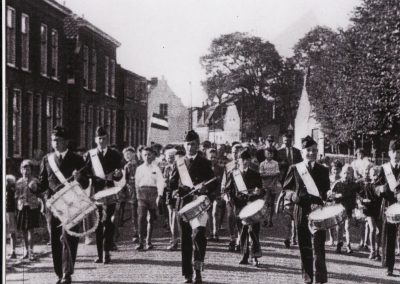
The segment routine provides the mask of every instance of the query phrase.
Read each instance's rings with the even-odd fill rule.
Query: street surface
[[[181,276],[180,251],[171,252],[166,250],[169,242],[169,234],[163,229],[158,220],[153,240],[155,250],[138,252],[134,250],[134,245],[131,241],[130,222],[127,222],[121,230],[122,239],[118,243],[118,251],[112,252],[112,264],[105,265],[92,263],[96,256],[96,249],[95,245],[80,244],[72,283],[183,283],[183,277]],[[273,228],[263,228],[261,232],[263,255],[260,268],[239,265],[241,254],[227,251],[228,238],[223,237],[219,243],[209,242],[207,248],[205,271],[203,273],[203,283],[210,283],[302,283],[298,246],[288,249],[284,248],[282,240],[282,226],[276,218]],[[396,259],[395,273],[396,277],[389,277],[385,275],[386,270],[380,267],[380,263],[368,259],[368,252],[355,249],[353,254],[349,255],[345,254],[339,255],[334,252],[334,247],[327,246],[327,264],[329,275],[328,283],[385,283],[400,283],[400,258]],[[35,251],[38,255],[38,260],[34,262],[8,261],[6,283],[55,283],[57,278],[53,271],[50,247],[46,246],[42,237],[40,245],[35,246]],[[17,254],[22,255],[22,248],[20,244],[17,249]],[[359,238],[355,237],[353,241],[357,242]],[[353,231],[358,229],[353,227]]]

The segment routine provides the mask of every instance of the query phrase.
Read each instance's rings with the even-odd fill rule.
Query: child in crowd
[[[328,192],[328,196],[332,193],[332,189],[333,187],[341,178],[340,174],[342,170],[343,165],[340,161],[336,159],[331,164],[330,186],[330,191]],[[334,243],[334,238],[333,236],[335,228],[332,228],[328,230],[329,238],[328,244],[332,246],[336,243]]]
[[[124,168],[126,183],[126,187],[128,192],[130,196],[131,208],[131,212],[133,227],[133,243],[139,243],[138,226],[138,202],[136,194],[135,185],[135,175],[137,166],[137,157],[135,154],[135,149],[130,146],[123,149],[123,154],[124,158],[127,163],[125,164]]]
[[[367,225],[369,229],[370,251],[369,259],[380,260],[379,247],[379,242],[376,241],[377,223],[377,219],[379,218],[381,202],[381,198],[377,193],[374,184],[377,178],[380,171],[380,167],[371,167],[369,173],[369,179],[367,179],[361,184],[361,190],[359,194],[360,197],[359,202],[363,209],[363,212],[366,218]]]
[[[279,176],[280,178],[279,163],[273,159],[276,149],[271,147],[266,147],[264,151],[265,155],[265,159],[260,165],[259,170],[260,176],[261,174],[263,189],[266,191],[265,198],[268,210],[268,216],[264,224],[265,226],[269,227],[273,227],[272,219],[274,211],[274,207],[276,196],[279,190]]]
[[[36,260],[33,254],[33,249],[34,243],[32,237],[33,229],[39,227],[39,223],[40,211],[39,206],[40,204],[36,194],[38,187],[38,180],[32,176],[33,163],[29,160],[23,160],[21,164],[20,169],[22,176],[16,183],[15,198],[17,202],[17,229],[22,231],[24,241],[25,249],[22,259]]]
[[[13,175],[6,175],[6,222],[7,234],[9,235],[10,239],[11,253],[9,259],[16,259],[16,219],[15,213],[16,209],[15,194],[15,184],[16,180]]]
[[[341,248],[343,245],[342,237],[343,239],[343,228],[345,232],[346,244],[346,250],[348,254],[353,252],[351,248],[349,227],[350,221],[352,217],[352,213],[356,206],[356,198],[359,191],[359,186],[354,180],[354,170],[349,164],[345,164],[342,169],[341,174],[341,179],[334,185],[332,189],[332,193],[330,197],[332,199],[337,203],[341,203],[346,210],[347,217],[344,224],[339,225],[338,229],[337,240],[338,240],[336,252],[341,254]]]

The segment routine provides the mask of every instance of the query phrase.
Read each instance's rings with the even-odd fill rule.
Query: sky
[[[360,4],[362,0],[111,0],[57,0],[78,14],[119,41],[121,45],[117,50],[117,61],[123,67],[148,78],[154,77],[165,78],[176,95],[180,97],[186,106],[199,106],[207,98],[200,82],[205,79],[205,73],[200,64],[199,58],[207,53],[212,40],[223,34],[239,31],[260,37],[273,43],[281,56],[287,57],[292,55],[292,47],[307,32],[317,25],[323,25],[333,29],[349,27],[352,10]]]

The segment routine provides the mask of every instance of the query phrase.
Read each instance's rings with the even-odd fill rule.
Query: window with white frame
[[[46,76],[47,74],[47,63],[48,57],[47,59],[48,53],[47,34],[47,27],[45,24],[41,24],[40,33],[41,37],[40,54],[41,65],[40,71],[41,69],[41,74]]]
[[[89,86],[89,50],[88,46],[85,45],[83,48],[83,84],[84,88],[88,88]]]
[[[42,139],[41,135],[42,131],[41,132],[42,127],[42,123],[41,119],[42,111],[41,94],[35,94],[33,98],[33,117],[32,121],[33,125],[33,133],[32,137],[33,143],[33,151],[34,153],[40,150],[41,150],[42,146],[41,143]]]
[[[92,86],[92,91],[96,91],[97,89],[97,54],[95,49],[93,49],[92,52],[91,70]]]
[[[7,6],[7,11],[6,18],[7,16],[6,33],[6,47],[7,55],[6,53],[7,63],[8,65],[15,66],[16,60],[16,14],[15,9],[9,6]]]
[[[109,57],[107,56],[105,56],[105,67],[104,69],[105,75],[104,85],[105,95],[107,95],[108,97],[109,93]]]
[[[29,28],[30,30],[29,21],[29,16],[25,14],[22,14],[21,17],[21,68],[24,70],[29,70]]]
[[[62,125],[63,123],[63,99],[61,98],[57,98],[56,103],[56,125]]]
[[[46,106],[46,112],[47,134],[47,140],[49,144],[48,145],[48,149],[51,149],[51,139],[50,139],[53,128],[54,119],[53,112],[53,97],[49,96],[47,97]]]
[[[160,104],[159,110],[159,114],[164,117],[167,117],[168,115],[168,104]]]
[[[22,123],[22,118],[21,114],[22,108],[21,95],[21,91],[17,89],[15,89],[13,93],[13,114],[12,118],[13,144],[13,156],[21,156],[22,140],[21,136],[22,134],[22,129],[21,131]]]
[[[115,66],[116,68],[115,64],[115,60],[113,58],[111,61],[111,92],[110,90],[111,94],[112,95],[110,96],[115,98]]]
[[[51,36],[51,50],[52,54],[51,55],[51,76],[54,78],[58,78],[58,57],[59,59],[58,48],[59,45],[58,40],[58,31],[54,29],[52,29]]]

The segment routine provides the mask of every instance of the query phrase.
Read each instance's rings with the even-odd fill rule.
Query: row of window
[[[46,137],[50,137],[54,125],[63,125],[63,99],[50,96],[46,96],[45,108],[46,106],[45,112],[42,112],[42,95],[38,93],[27,92],[23,96],[20,89],[12,89],[12,116],[11,120],[12,144],[13,146],[12,153],[9,153],[8,146],[9,123],[6,123],[6,153],[10,154],[15,157],[19,157],[22,156],[22,144],[23,138],[28,140],[29,142],[28,148],[29,156],[34,157],[38,152],[43,150],[42,141],[43,118],[45,119]],[[6,96],[7,111],[10,103],[7,96]],[[22,131],[22,123],[28,121],[28,125],[24,125],[24,131]],[[47,139],[48,143],[47,148],[51,148],[50,139]],[[23,133],[27,133],[29,137],[22,137]],[[5,92],[8,94],[8,88]],[[22,99],[24,96],[25,100]]]
[[[48,53],[49,49],[48,42],[48,28],[46,24],[40,24],[40,73],[45,76],[49,76],[56,79],[58,78],[59,38],[57,29],[51,29],[50,38],[50,43],[51,69],[49,74],[48,69]],[[16,21],[16,12],[14,8],[7,6],[7,11],[6,15],[7,19],[6,32],[6,56],[7,64],[10,66],[16,67],[16,48],[17,44],[16,39],[17,28]],[[21,69],[28,71],[30,68],[29,56],[30,52],[30,17],[26,14],[22,13],[20,18],[21,52]]]
[[[144,120],[136,119],[129,116],[125,116],[124,138],[124,140],[127,144],[128,145],[134,145],[136,146],[140,144],[144,144],[146,143],[145,139],[146,137],[145,133],[146,129],[146,124]]]

